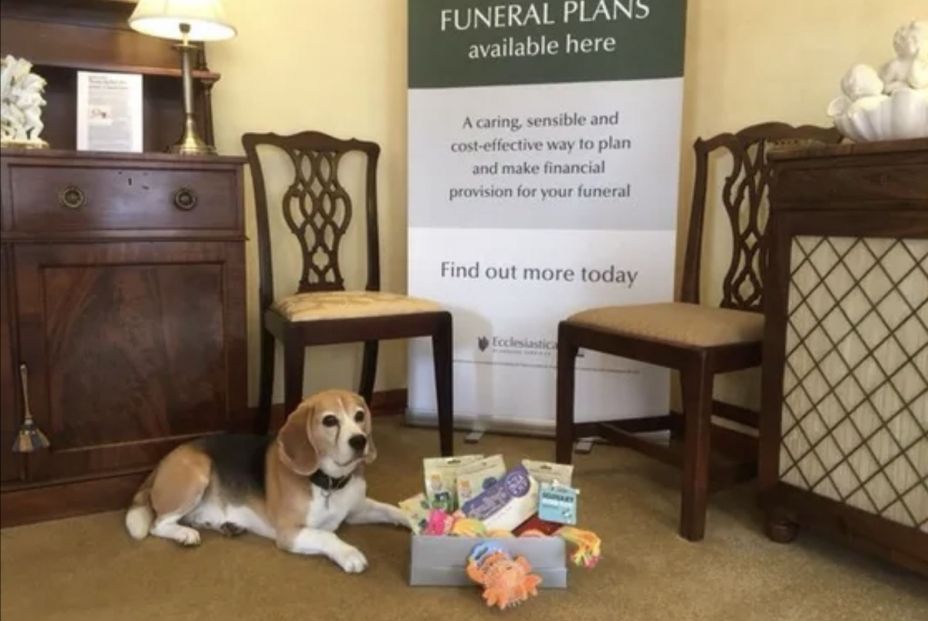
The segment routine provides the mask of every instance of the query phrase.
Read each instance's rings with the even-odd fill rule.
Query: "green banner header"
[[[428,88],[669,78],[683,76],[686,0],[565,0],[496,2],[485,0],[409,0],[409,88]]]

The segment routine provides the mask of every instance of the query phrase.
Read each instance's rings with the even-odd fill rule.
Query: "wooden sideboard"
[[[181,157],[163,154],[121,154],[4,150],[0,159],[0,349],[0,488],[3,526],[124,506],[146,472],[172,447],[195,436],[249,427],[246,391],[245,284],[242,179],[242,159],[227,157]],[[50,439],[50,448],[23,454],[10,451],[24,414],[19,365],[27,369],[29,400],[37,425]]]
[[[767,533],[773,540],[791,541],[799,523],[835,532],[857,546],[880,553],[903,566],[928,574],[928,139],[790,150],[770,155],[773,163],[763,373],[763,408],[760,433],[760,497],[768,516]]]
[[[0,52],[31,60],[35,72],[46,79],[43,135],[52,149],[39,151],[0,150],[0,501],[0,522],[3,526],[124,506],[148,470],[177,443],[202,434],[251,428],[246,398],[245,290],[242,159],[225,157],[183,157],[161,153],[181,136],[184,118],[179,58],[170,41],[136,33],[126,23],[136,3],[129,0],[0,0]],[[142,74],[144,153],[76,152],[76,79],[79,70]],[[221,76],[208,69],[205,50],[199,49],[193,73],[195,113],[206,140],[212,144],[211,90]],[[10,451],[25,412],[20,377],[21,364],[27,373],[29,400],[36,422],[52,443],[48,449],[23,454]]]

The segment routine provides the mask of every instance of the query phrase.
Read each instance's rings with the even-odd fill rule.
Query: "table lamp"
[[[193,92],[191,68],[191,56],[199,48],[190,41],[217,41],[234,37],[237,31],[227,22],[220,0],[139,0],[135,9],[128,21],[130,27],[144,34],[181,41],[175,47],[180,51],[182,60],[183,99],[185,122],[183,137],[178,143],[169,148],[170,152],[185,155],[215,154],[215,148],[205,142],[198,134],[193,108]]]

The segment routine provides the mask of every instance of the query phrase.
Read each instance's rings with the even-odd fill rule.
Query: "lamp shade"
[[[158,37],[180,40],[184,37],[181,32],[181,23],[189,26],[188,39],[194,41],[215,41],[231,38],[236,35],[236,30],[227,21],[220,0],[139,0],[134,11],[128,20],[130,27],[142,33]]]

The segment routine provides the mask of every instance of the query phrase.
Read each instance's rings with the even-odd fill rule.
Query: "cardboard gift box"
[[[567,575],[565,541],[559,537],[492,538],[445,536],[413,535],[411,546],[409,584],[413,586],[463,586],[475,584],[466,574],[467,559],[472,550],[481,543],[492,542],[504,549],[515,558],[523,555],[532,566],[532,572],[542,578],[541,588],[567,588]]]

